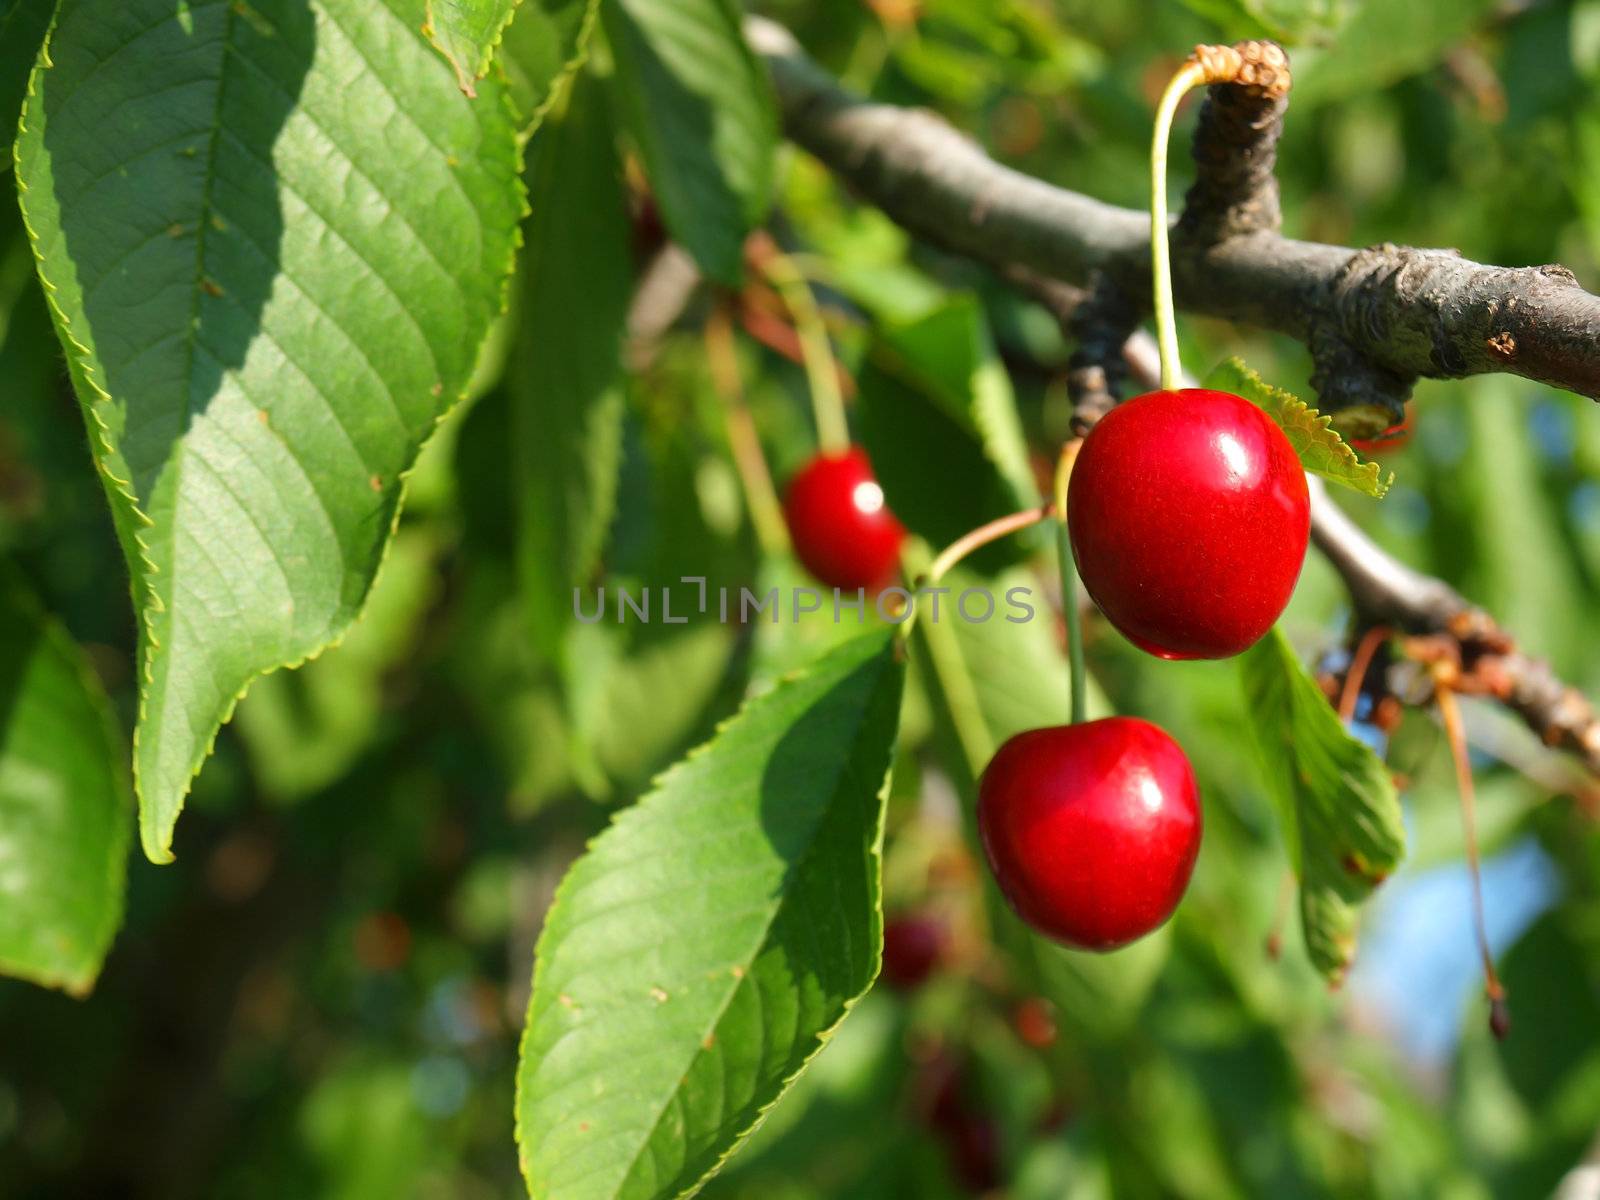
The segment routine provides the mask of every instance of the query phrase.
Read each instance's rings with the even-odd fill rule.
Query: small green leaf
[[[1039,504],[1009,380],[997,356],[981,306],[974,296],[958,296],[914,321],[882,327],[859,377],[859,432],[891,508],[908,528],[940,547],[987,521]],[[968,562],[989,572],[1020,558],[1037,539],[1027,534],[982,549]]]
[[[1238,357],[1233,357],[1218,366],[1205,380],[1204,387],[1235,393],[1254,402],[1270,415],[1284,431],[1306,470],[1375,498],[1382,498],[1393,481],[1392,471],[1385,477],[1376,463],[1364,463],[1331,426],[1332,417],[1323,415],[1289,392],[1267,383]]]
[[[496,48],[520,0],[426,0],[426,14],[423,31],[451,65],[461,91],[468,97],[477,97],[476,83],[487,74]]]
[[[27,102],[16,148],[22,204],[129,569],[140,628],[140,712],[132,753],[146,854],[169,861],[173,829],[192,780],[239,696],[258,674],[302,661],[339,639],[361,609],[397,518],[405,476],[440,418],[463,393],[489,325],[502,308],[523,202],[517,129],[497,82],[475,102],[462,96],[442,59],[421,39],[412,0],[271,0],[191,6],[163,0],[64,0]]]
[[[75,643],[41,608],[12,569],[0,563],[0,972],[82,995],[91,988],[122,917],[124,881],[132,821],[131,799],[125,774],[125,753],[105,695]]]
[[[518,1078],[518,1141],[530,1195],[541,1200],[641,1199],[687,1195],[731,1153],[804,1067],[878,972],[881,942],[880,875],[884,804],[904,676],[900,642],[887,630],[850,642],[752,702],[705,745],[664,775],[651,793],[616,819],[572,868],[559,890],[541,937]]]
[[[1405,838],[1400,805],[1390,772],[1374,752],[1346,730],[1282,632],[1275,628],[1239,659],[1251,722],[1272,794],[1279,805],[1285,836],[1301,886],[1301,913],[1308,950],[1316,968],[1337,982],[1354,956],[1358,907],[1395,868],[1404,855]]]
[[[587,55],[590,36],[598,18],[599,0],[522,0],[503,36],[497,59],[505,72],[510,98],[523,123],[524,135],[533,131],[561,90],[560,83],[580,67]]]
[[[636,140],[665,224],[708,276],[731,286],[740,282],[744,237],[764,220],[771,200],[778,124],[769,80],[744,38],[735,5],[729,0],[603,0],[601,12],[616,65],[615,78],[627,127]]]
[[[621,339],[633,283],[628,217],[606,94],[592,75],[578,75],[564,112],[546,122],[532,143],[529,184],[533,213],[526,225],[521,315],[522,329],[509,361],[505,388],[510,408],[509,448],[514,496],[517,579],[534,647],[552,661],[572,620],[573,588],[585,582],[594,569],[614,507],[622,439]]]

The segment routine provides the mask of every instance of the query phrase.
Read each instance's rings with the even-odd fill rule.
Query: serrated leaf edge
[[[881,879],[883,845],[886,831],[885,803],[891,787],[897,729],[889,751],[889,767],[875,796],[879,802],[875,834],[869,853],[879,879],[872,915],[873,964],[869,981],[859,994],[844,1003],[838,1020],[816,1034],[817,1044],[790,1074],[783,1076],[774,1098],[759,1107],[750,1124],[731,1139],[727,1148],[700,1177],[671,1195],[676,1200],[696,1194],[746,1142],[812,1061],[830,1041],[844,1020],[875,983],[882,966],[883,915]],[[712,750],[728,728],[784,685],[808,677],[840,647],[831,647],[820,657],[780,675],[762,691],[747,696],[735,711],[717,723],[709,736],[674,763],[656,774],[635,802],[616,810],[604,828],[588,839],[573,866],[591,853],[599,842],[631,819],[645,800],[660,791],[692,762]],[[534,1197],[528,1176],[523,1123],[523,1064],[526,1060],[532,1024],[526,1017],[519,1041],[514,1093],[514,1132],[521,1172],[533,1200],[558,1200],[554,1197]],[[862,637],[884,637],[882,652],[891,655],[891,662],[902,657],[906,622],[886,633],[875,631]],[[542,953],[543,932],[535,949],[534,973],[529,993],[529,1017],[547,959]],[[575,873],[570,865],[554,892],[547,912],[553,912],[574,887]]]
[[[150,861],[161,866],[176,861],[171,846],[177,819],[194,780],[214,751],[216,739],[255,679],[279,670],[293,670],[339,646],[361,615],[389,553],[403,510],[407,483],[424,449],[443,422],[467,396],[469,378],[419,441],[410,465],[398,473],[395,483],[398,491],[394,512],[358,611],[324,642],[296,659],[263,669],[250,677],[229,701],[199,756],[192,762],[171,819],[164,822],[147,821],[139,753],[153,672],[153,656],[160,647],[153,631],[153,616],[166,608],[150,579],[160,571],[150,556],[148,545],[135,529],[127,531],[143,567],[140,577],[148,594],[146,605],[135,604],[143,645],[136,668],[140,682],[137,713],[131,744],[133,790],[138,802],[141,846]],[[63,345],[78,377],[94,392],[95,404],[79,404],[92,422],[91,435],[100,452],[90,454],[111,498],[120,497],[136,525],[151,528],[156,523],[140,508],[129,481],[119,479],[108,466],[110,432],[97,407],[114,399],[94,375],[88,348],[73,335],[70,319],[57,300],[57,285],[47,276],[26,198],[29,189],[21,168],[21,148],[29,104],[35,97],[44,72],[53,66],[49,53],[59,19],[59,9],[53,15],[29,79],[12,151],[20,214],[34,254],[36,270]],[[500,316],[509,310],[513,269],[523,244],[521,223],[532,210],[519,168],[512,172],[519,211],[500,285]],[[500,88],[499,99],[513,133],[521,125],[507,89]],[[493,325],[493,320],[486,323],[479,351]],[[522,145],[515,147],[520,161]]]

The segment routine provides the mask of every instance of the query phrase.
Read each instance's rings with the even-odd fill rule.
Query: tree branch
[[[1173,246],[1177,304],[1185,309],[1283,332],[1307,342],[1317,360],[1322,403],[1366,410],[1367,424],[1391,423],[1414,378],[1503,371],[1600,398],[1600,299],[1583,290],[1563,267],[1497,268],[1467,261],[1452,252],[1385,246],[1359,250],[1288,239],[1276,234],[1277,196],[1270,168],[1283,105],[1266,94],[1235,100],[1212,96],[1197,135],[1201,178]],[[807,57],[786,29],[751,17],[745,31],[772,73],[786,133],[911,233],[986,264],[1039,299],[1069,328],[1089,294],[1070,285],[1092,286],[1102,296],[1148,297],[1148,217],[1028,178],[991,160],[978,147],[931,114],[868,102],[850,94]],[[1582,695],[1558,680],[1547,664],[1521,654],[1508,633],[1442,581],[1419,573],[1385,553],[1331,500],[1320,480],[1312,478],[1312,538],[1349,587],[1360,622],[1452,637],[1475,676],[1494,681],[1491,692],[1547,742],[1577,753],[1592,772],[1600,775],[1600,718]],[[1153,342],[1142,332],[1127,340],[1122,353],[1135,378],[1157,379]],[[1250,161],[1230,167],[1228,149]]]
[[[1372,434],[1399,415],[1396,406],[1416,377],[1453,377],[1503,371],[1600,399],[1600,302],[1561,267],[1501,268],[1471,262],[1448,250],[1425,250],[1385,245],[1360,249],[1294,240],[1260,228],[1213,243],[1181,236],[1174,243],[1174,293],[1180,308],[1284,333],[1305,342],[1319,358],[1319,390],[1325,410],[1348,409],[1344,424],[1354,432]],[[771,70],[787,134],[907,229],[932,242],[999,268],[1022,267],[1065,282],[1086,285],[1097,271],[1136,297],[1148,294],[1148,217],[1049,185],[1003,166],[931,113],[872,103],[850,94],[812,62],[784,28],[752,17],[746,33]]]

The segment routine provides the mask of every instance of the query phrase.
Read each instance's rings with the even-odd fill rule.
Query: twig
[[[1600,396],[1600,299],[1584,291],[1562,267],[1508,269],[1475,264],[1451,253],[1386,246],[1361,250],[1297,241],[1262,230],[1207,247],[1179,238],[1173,263],[1177,300],[1181,307],[1288,333],[1346,354],[1347,376],[1367,378],[1374,394],[1386,398],[1412,377],[1507,371],[1592,396]],[[1052,297],[1058,317],[1073,303],[1068,284],[1088,281],[1098,272],[1132,295],[1142,295],[1148,262],[1148,218],[1030,178],[993,162],[973,143],[930,114],[872,103],[850,95],[804,54],[787,30],[752,17],[745,31],[772,71],[787,134],[908,230],[994,268],[1034,293]],[[1446,633],[1459,640],[1468,658],[1492,655],[1506,686],[1500,699],[1550,745],[1570,749],[1600,775],[1600,718],[1581,695],[1558,679],[1546,664],[1518,653],[1510,636],[1443,582],[1404,565],[1380,549],[1332,502],[1320,480],[1311,478],[1312,539],[1344,578],[1362,621],[1408,632]],[[1149,387],[1159,379],[1154,343],[1142,333],[1128,340],[1125,358]]]
[[[1474,263],[1450,251],[1381,246],[1359,249],[1295,240],[1265,230],[1208,244],[1183,238],[1174,246],[1173,269],[1177,302],[1185,309],[1290,334],[1325,356],[1347,347],[1375,390],[1373,403],[1389,406],[1395,389],[1418,376],[1449,377],[1503,371],[1600,398],[1600,302],[1561,267],[1502,268]],[[1083,284],[1098,270],[1134,290],[1148,269],[1148,217],[1046,184],[995,163],[967,138],[929,113],[869,102],[848,93],[806,56],[790,34],[772,22],[751,18],[746,33],[772,72],[787,133],[901,225],[926,239],[1000,269],[1019,265],[1061,281]],[[1350,431],[1374,436],[1386,425],[1366,414],[1366,425]],[[1358,403],[1349,392],[1323,399]]]

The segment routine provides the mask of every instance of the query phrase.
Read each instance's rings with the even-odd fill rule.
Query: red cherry
[[[785,500],[785,516],[798,558],[822,583],[850,592],[862,587],[872,592],[890,581],[897,567],[905,530],[888,508],[864,451],[853,446],[840,455],[818,454],[792,478]]]
[[[998,885],[1018,914],[1036,930],[1075,948],[1113,950],[1142,936],[1167,921],[1185,891],[1200,845],[1202,821],[1193,771],[1181,747],[1161,729],[1138,718],[1114,717],[1081,724],[1022,732],[1005,743],[991,760],[980,783],[978,820],[985,851]]]
[[[898,990],[907,991],[913,990],[925,982],[942,960],[947,940],[946,926],[934,916],[915,914],[901,914],[885,920],[882,975],[886,983]]]
[[[1309,495],[1301,464],[1283,431],[1257,406],[1233,394],[1203,389],[1144,394],[1117,407],[1100,420],[1084,440],[1072,472],[1068,496],[1068,522],[1078,568],[1086,588],[1108,619],[1135,644],[1160,658],[1225,658],[1243,651],[1265,634],[1285,608],[1303,565],[1309,535]]]

